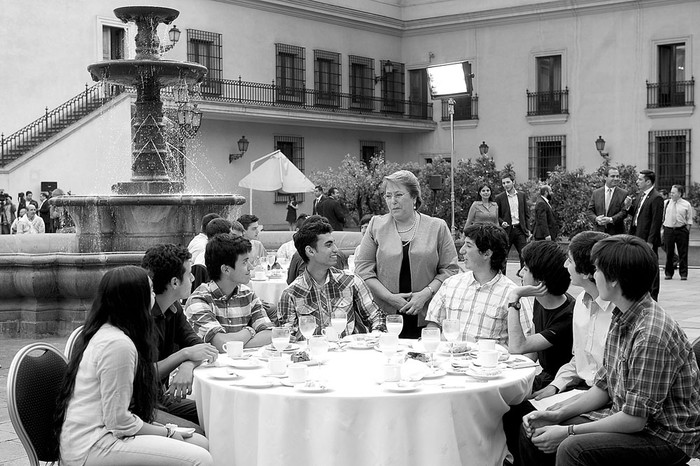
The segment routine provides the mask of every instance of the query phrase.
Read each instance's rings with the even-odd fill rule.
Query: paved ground
[[[678,278],[669,281],[661,280],[660,303],[682,326],[692,341],[700,336],[700,313],[696,307],[700,300],[700,269],[691,269],[689,273],[689,280],[681,282]],[[0,335],[0,391],[0,466],[29,466],[26,454],[11,425],[6,407],[6,394],[7,372],[12,359],[17,351],[34,340],[26,339],[11,339]],[[41,340],[56,346],[60,351],[64,348],[67,337],[49,337]],[[514,274],[518,267],[513,262],[508,268],[508,275],[515,280]],[[700,466],[700,460],[696,460],[690,463],[694,466]]]

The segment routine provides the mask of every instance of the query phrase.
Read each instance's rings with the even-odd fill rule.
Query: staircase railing
[[[84,91],[67,101],[52,110],[46,109],[44,115],[9,136],[0,135],[0,166],[12,161],[74,122],[80,117],[84,116],[113,99],[124,91],[122,86],[101,82],[89,87],[86,83]]]

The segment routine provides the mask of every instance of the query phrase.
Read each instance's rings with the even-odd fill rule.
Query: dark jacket
[[[627,190],[617,187],[614,189],[610,204],[607,212],[605,212],[605,186],[597,189],[593,192],[587,208],[587,216],[596,230],[612,235],[621,234],[625,233],[624,220],[628,213],[624,206],[624,201],[628,194]],[[602,215],[613,218],[613,222],[604,226],[600,225],[596,222],[596,216]]]
[[[643,197],[643,193],[639,193],[629,211],[629,215],[632,215],[633,223],[630,229],[630,234],[638,237],[656,248],[660,247],[661,241],[660,236],[663,219],[663,198],[655,188],[652,188],[644,202],[641,206],[639,204]],[[634,220],[637,210],[639,214],[636,225],[634,225]]]
[[[496,196],[495,200],[498,206],[499,226],[505,221],[510,225],[506,228],[507,232],[512,226],[512,221],[509,202],[507,194],[504,190]],[[519,217],[520,225],[527,236],[529,233],[530,215],[530,211],[527,203],[526,196],[523,192],[517,191],[517,195],[519,207]]]
[[[343,231],[345,220],[344,210],[338,201],[329,197],[321,201],[317,207],[317,213],[327,219],[333,228],[334,231]]]
[[[550,205],[541,196],[535,207],[535,217],[533,231],[534,240],[544,240],[547,236],[551,236],[551,240],[555,241],[557,239],[559,232],[559,228],[552,209]]]

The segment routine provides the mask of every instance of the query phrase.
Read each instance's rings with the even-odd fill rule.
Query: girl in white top
[[[213,463],[206,438],[196,434],[185,437],[171,427],[153,424],[156,406],[156,376],[154,363],[154,325],[149,311],[153,305],[154,297],[150,280],[145,270],[134,266],[127,266],[108,271],[101,280],[96,297],[70,359],[63,387],[58,399],[55,423],[60,445],[61,465],[209,465]]]

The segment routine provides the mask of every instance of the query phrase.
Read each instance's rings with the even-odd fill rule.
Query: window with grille
[[[688,187],[690,182],[691,138],[691,129],[679,130],[649,131],[649,166],[656,174],[656,189],[665,189],[670,191],[671,185],[676,184]]]
[[[427,106],[428,98],[428,78],[426,69],[409,70],[409,87],[410,115],[413,118],[419,118],[423,119],[427,118],[428,110]]]
[[[536,66],[537,94],[534,96],[536,109],[534,114],[539,115],[567,113],[568,109],[565,109],[562,103],[562,70],[561,66],[562,60],[561,54],[551,56],[536,57]]]
[[[191,29],[187,29],[187,57],[188,61],[198,63],[207,67],[208,71],[201,86],[201,92],[205,95],[221,95],[222,65],[222,35],[217,33]]]
[[[405,81],[405,65],[402,63],[396,63],[392,62],[393,71],[388,73],[384,69],[388,61],[382,60],[380,63],[380,68],[382,71],[382,111],[389,113],[404,113]]]
[[[277,43],[276,46],[276,101],[280,103],[305,103],[305,49],[301,47]]]
[[[360,154],[362,162],[368,167],[370,166],[370,162],[373,157],[378,156],[384,156],[385,152],[385,143],[382,141],[372,141],[360,140]]]
[[[280,150],[303,174],[304,170],[304,149],[303,144],[304,140],[302,137],[288,136],[274,136],[274,150]],[[287,203],[291,194],[295,194],[297,202],[304,202],[304,193],[283,193],[278,190],[275,194],[275,203]]]
[[[684,106],[686,103],[686,89],[685,66],[686,48],[685,43],[677,43],[675,44],[664,44],[658,46],[658,81],[659,85],[658,96],[658,106],[662,107],[679,106]]]
[[[554,170],[558,166],[566,169],[566,136],[563,135],[559,136],[551,136],[529,137],[529,152],[528,165],[529,179],[543,181],[547,179],[548,173]]]
[[[316,50],[314,52],[314,73],[315,105],[324,106],[336,107],[340,106],[341,74],[341,59],[339,53]]]
[[[351,98],[350,106],[353,108],[372,110],[373,106],[374,78],[374,60],[370,58],[351,55],[349,57],[349,83]]]

